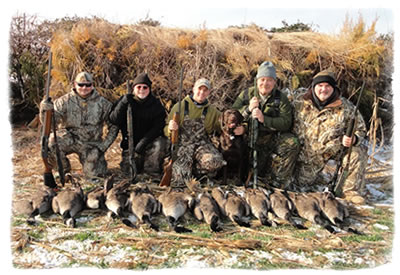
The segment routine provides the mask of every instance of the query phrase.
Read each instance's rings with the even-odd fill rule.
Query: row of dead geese
[[[189,211],[199,220],[207,223],[212,231],[217,232],[222,230],[222,219],[226,217],[239,226],[250,227],[251,215],[255,216],[263,226],[276,226],[279,220],[283,220],[300,229],[307,229],[296,217],[299,217],[321,226],[332,233],[336,233],[335,227],[354,233],[360,232],[345,225],[345,220],[349,215],[347,208],[329,192],[299,193],[285,191],[280,189],[270,188],[245,189],[242,193],[231,191],[226,191],[219,187],[215,187],[209,192],[196,185],[189,186],[188,190],[167,188],[157,198],[146,185],[136,184],[133,189],[129,191],[130,182],[125,180],[115,183],[112,176],[105,180],[104,187],[98,187],[85,194],[80,185],[72,180],[72,187],[56,193],[51,189],[44,186],[34,194],[30,200],[21,201],[15,206],[17,213],[28,215],[27,222],[35,225],[35,217],[50,210],[63,216],[63,221],[67,226],[75,227],[76,223],[75,218],[84,208],[95,209],[104,209],[108,211],[108,216],[119,217],[124,224],[135,228],[141,223],[148,224],[150,228],[158,231],[160,227],[153,222],[152,217],[159,213],[163,213],[170,228],[179,233],[192,231],[178,224],[181,218]]]

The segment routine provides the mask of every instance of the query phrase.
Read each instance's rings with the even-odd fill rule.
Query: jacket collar
[[[94,88],[92,92],[87,98],[83,98],[77,93],[76,89],[73,88],[71,89],[73,94],[77,101],[84,101],[84,102],[92,100],[100,96],[99,95],[99,94],[95,88]]]
[[[188,95],[187,97],[196,107],[200,108],[208,106],[210,104],[208,99],[206,99],[206,101],[202,103],[201,104],[196,102],[193,98],[192,95]]]
[[[332,108],[337,107],[343,104],[343,103],[341,99],[340,95],[339,95],[336,100],[335,100],[329,104],[325,106],[322,110],[328,108]],[[316,108],[318,107],[313,103],[312,98],[312,90],[311,88],[305,93],[303,98]]]

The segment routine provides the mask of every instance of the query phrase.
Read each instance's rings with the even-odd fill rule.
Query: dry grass
[[[135,76],[140,72],[145,71],[149,72],[158,95],[165,101],[177,99],[179,68],[183,63],[186,69],[184,85],[185,90],[189,91],[197,78],[206,77],[210,79],[215,90],[221,93],[215,96],[215,102],[220,102],[220,108],[226,108],[243,88],[250,84],[259,64],[266,60],[272,60],[276,66],[281,86],[291,86],[294,90],[300,85],[304,87],[308,86],[313,75],[323,69],[332,69],[338,77],[340,86],[347,97],[358,87],[362,78],[367,79],[367,89],[376,95],[374,81],[388,71],[384,57],[390,54],[391,49],[385,48],[383,42],[378,39],[373,25],[368,28],[362,20],[354,24],[350,22],[345,23],[343,31],[337,36],[313,32],[275,33],[270,35],[256,26],[244,28],[232,28],[212,30],[204,29],[195,30],[137,25],[116,25],[97,18],[80,20],[72,29],[60,29],[54,33],[51,43],[54,62],[52,91],[56,95],[60,95],[70,84],[78,71],[85,70],[93,73],[100,91],[112,100],[124,93],[126,80]]]

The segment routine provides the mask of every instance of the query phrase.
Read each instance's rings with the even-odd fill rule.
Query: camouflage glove
[[[49,97],[49,100],[47,100],[45,99],[41,101],[40,106],[40,110],[45,112],[46,111],[54,110],[54,106],[53,103]]]

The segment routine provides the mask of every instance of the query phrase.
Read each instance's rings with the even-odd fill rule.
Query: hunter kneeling
[[[165,125],[166,112],[159,99],[153,94],[152,83],[147,73],[141,73],[134,79],[132,83],[128,81],[128,92],[119,99],[113,106],[110,113],[109,118],[111,122],[118,126],[122,134],[122,140],[120,144],[122,151],[122,160],[120,164],[122,172],[126,174],[136,173],[130,170],[132,165],[137,166],[137,173],[145,172],[146,174],[156,175],[160,174],[164,157],[166,156],[167,140],[163,134],[163,129]],[[132,148],[128,147],[132,144]],[[131,160],[134,164],[130,163]]]
[[[277,80],[275,67],[271,62],[265,61],[259,66],[253,87],[250,87],[242,91],[234,103],[232,108],[240,111],[244,118],[245,122],[249,123],[251,129],[248,134],[253,141],[251,145],[253,152],[252,159],[253,166],[254,186],[257,179],[257,169],[258,175],[262,179],[261,183],[275,186],[276,187],[286,188],[292,181],[292,174],[299,147],[297,138],[289,132],[292,125],[292,110],[288,97],[276,87]]]
[[[40,121],[44,122],[44,113],[49,110],[53,110],[55,125],[58,125],[57,138],[61,161],[67,176],[71,169],[70,162],[66,156],[76,152],[83,167],[83,172],[87,178],[104,177],[107,173],[107,163],[104,157],[104,153],[114,141],[118,133],[118,128],[109,122],[108,116],[112,103],[100,95],[94,87],[93,79],[92,75],[86,72],[81,72],[76,77],[70,92],[53,101],[54,103],[46,99],[41,102],[40,107]],[[53,134],[49,143],[49,159],[53,167],[57,167],[56,156],[56,143]],[[103,126],[107,124],[108,130],[107,135],[103,138]]]
[[[306,93],[302,93],[296,96],[293,102],[294,106],[295,118],[293,129],[294,134],[298,135],[301,145],[301,149],[295,167],[295,176],[297,188],[306,191],[310,191],[317,189],[319,172],[320,173],[329,160],[335,160],[344,167],[348,164],[347,178],[343,179],[343,185],[335,194],[340,196],[342,192],[345,199],[354,203],[361,203],[365,202],[361,194],[363,186],[363,177],[367,162],[367,152],[362,143],[366,134],[366,127],[362,116],[350,101],[341,96],[340,91],[336,85],[336,80],[333,72],[323,71],[314,76],[311,87]],[[352,119],[355,118],[353,139],[346,131]],[[349,163],[346,153],[349,149],[351,145],[352,149]],[[335,179],[334,186],[338,183]]]
[[[203,78],[196,81],[191,94],[186,96],[182,101],[175,104],[172,109],[167,119],[167,124],[164,130],[166,136],[170,137],[179,130],[179,137],[178,148],[176,151],[176,157],[172,155],[172,159],[176,158],[172,165],[172,186],[185,186],[185,182],[189,181],[192,177],[192,174],[197,177],[207,175],[209,180],[215,176],[217,171],[226,164],[222,155],[212,143],[209,136],[215,131],[220,132],[220,125],[219,121],[220,113],[215,107],[210,104],[208,100],[211,90],[210,82]],[[180,117],[179,121],[173,119],[174,114],[178,113]]]

